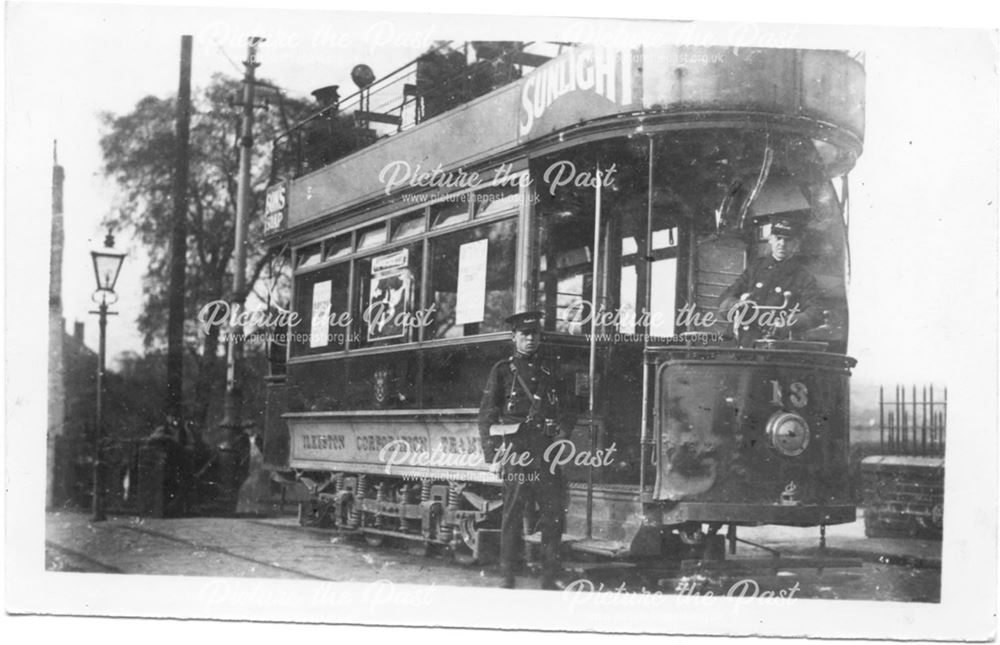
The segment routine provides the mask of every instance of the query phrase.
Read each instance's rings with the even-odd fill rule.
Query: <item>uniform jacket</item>
[[[753,261],[742,274],[739,279],[721,294],[720,301],[723,316],[727,314],[729,307],[737,301],[743,293],[748,293],[748,299],[760,306],[780,306],[784,300],[783,291],[791,291],[788,307],[790,311],[797,303],[799,311],[796,315],[795,322],[790,329],[793,334],[813,328],[823,322],[823,314],[820,300],[822,293],[817,282],[805,267],[803,259],[799,256],[793,256],[780,262],[769,255]],[[759,337],[760,331],[756,324],[752,324],[750,337]]]
[[[532,395],[538,394],[541,398],[532,424],[526,424],[511,440],[514,450],[527,450],[532,454],[534,463],[540,464],[543,451],[554,438],[545,432],[545,420],[552,421],[564,437],[568,437],[575,423],[575,415],[571,412],[556,369],[552,363],[534,356],[526,357],[516,354],[493,365],[482,398],[478,420],[480,436],[486,462],[492,462],[496,451],[502,444],[503,438],[489,436],[490,427],[494,424],[521,423],[527,421],[532,405]],[[520,374],[525,383],[532,391],[530,396],[514,374]]]

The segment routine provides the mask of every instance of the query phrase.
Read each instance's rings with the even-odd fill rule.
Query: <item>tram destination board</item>
[[[995,632],[996,435],[997,149],[996,42],[992,31],[731,22],[494,16],[225,8],[73,8],[73,20],[42,4],[11,10],[12,151],[55,149],[51,169],[11,163],[8,184],[28,209],[46,208],[21,188],[51,173],[48,375],[46,415],[19,423],[22,379],[6,379],[13,392],[11,516],[21,527],[21,463],[47,435],[44,476],[23,499],[45,497],[44,535],[13,535],[9,608],[16,612],[410,627],[605,633],[944,640],[985,639]],[[111,226],[104,245],[93,252],[96,310],[77,296],[94,285],[76,250]],[[27,343],[14,343],[8,370],[34,367]],[[183,34],[180,86],[164,63]],[[64,65],[23,66],[55,51]],[[98,193],[73,177],[107,179]],[[140,67],[152,74],[142,87],[129,80]]]

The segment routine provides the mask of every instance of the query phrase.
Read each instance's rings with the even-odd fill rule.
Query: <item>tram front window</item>
[[[753,129],[701,131],[692,130],[665,132],[655,136],[652,166],[654,213],[669,211],[682,226],[678,273],[684,276],[688,308],[679,331],[712,332],[714,338],[737,339],[742,346],[755,346],[755,337],[727,318],[732,308],[719,313],[719,306],[733,288],[753,304],[747,304],[745,317],[769,315],[768,321],[797,304],[795,294],[783,305],[784,293],[803,280],[789,275],[788,265],[763,267],[772,257],[769,226],[779,220],[793,221],[798,245],[795,275],[816,283],[816,289],[797,289],[816,294],[806,300],[815,301],[814,312],[798,326],[775,326],[759,338],[766,340],[803,340],[824,342],[831,351],[845,351],[847,315],[845,285],[846,232],[841,209],[819,149],[811,139]]]
[[[797,216],[802,222],[800,261],[819,286],[820,330],[798,335],[804,340],[823,340],[835,352],[845,347],[847,317],[845,287],[846,232],[842,218],[842,209],[813,141],[759,130],[740,130],[676,131],[595,142],[564,150],[533,160],[530,171],[536,197],[537,242],[536,305],[546,313],[546,331],[583,335],[590,333],[595,312],[600,313],[598,333],[641,334],[657,345],[683,332],[699,332],[717,340],[732,335],[733,323],[718,315],[719,298],[756,259],[769,254],[767,236],[759,237],[761,229],[778,216]],[[598,248],[594,249],[594,225],[599,213],[600,229]]]
[[[646,213],[630,212],[623,219],[620,244],[621,272],[619,283],[619,315],[617,319],[617,331],[622,334],[648,334],[651,340],[670,337],[674,334],[677,279],[677,254],[679,246],[679,227],[675,225],[668,210],[660,210],[653,213],[652,224],[647,231]],[[649,257],[649,304],[644,308],[645,290],[643,283],[647,278],[644,272],[645,263],[640,260],[644,257]],[[649,249],[645,247],[649,237]]]

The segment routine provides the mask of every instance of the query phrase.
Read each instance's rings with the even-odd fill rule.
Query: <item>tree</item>
[[[187,274],[185,300],[185,345],[194,363],[193,398],[186,401],[185,417],[204,427],[207,423],[212,397],[221,394],[220,384],[224,378],[220,329],[216,325],[203,333],[197,326],[197,311],[208,302],[232,299],[233,276],[230,264],[233,257],[239,150],[240,109],[234,102],[241,94],[241,81],[215,74],[208,87],[192,94],[187,225]],[[148,96],[139,101],[133,110],[125,115],[103,114],[101,146],[104,172],[120,189],[116,215],[109,217],[107,222],[133,233],[134,242],[144,248],[150,263],[143,278],[145,301],[138,323],[147,353],[161,354],[166,342],[170,223],[172,208],[172,178],[175,143],[175,97],[162,98]],[[267,303],[275,292],[281,299],[285,257],[275,249],[265,250],[253,242],[262,235],[261,214],[266,187],[284,171],[272,165],[271,141],[281,132],[316,108],[302,101],[286,99],[266,81],[259,81],[258,96],[268,96],[278,107],[256,113],[254,133],[255,148],[251,176],[253,202],[250,217],[247,282],[251,293],[238,295],[237,302],[246,303],[248,296]]]

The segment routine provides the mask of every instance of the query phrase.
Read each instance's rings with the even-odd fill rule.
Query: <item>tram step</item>
[[[775,558],[761,557],[737,558],[728,558],[724,560],[682,560],[680,566],[680,574],[715,571],[730,573],[774,570],[773,571],[800,569],[854,568],[863,566],[860,558],[852,557],[818,556],[814,557],[802,556],[784,556]]]
[[[621,557],[628,553],[628,546],[622,542],[585,538],[581,536],[566,535],[562,536],[562,548],[577,552],[614,558]],[[532,545],[541,545],[540,531],[523,537],[526,543]]]

